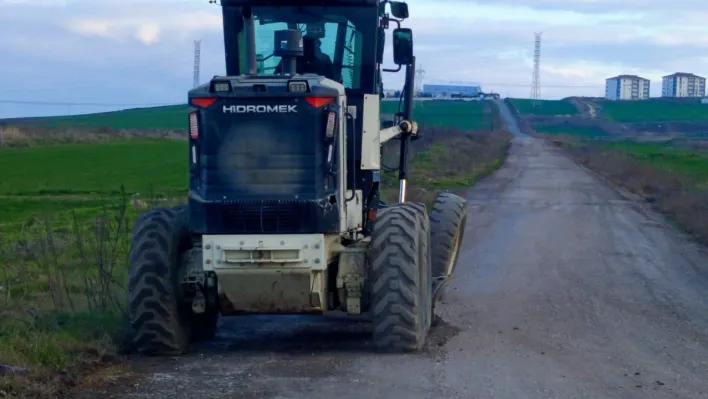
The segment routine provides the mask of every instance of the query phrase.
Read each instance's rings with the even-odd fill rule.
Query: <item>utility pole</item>
[[[420,96],[420,93],[422,93],[422,89],[423,81],[425,74],[425,70],[424,70],[421,65],[415,72],[415,81],[414,96]]]
[[[194,68],[193,87],[198,87],[200,80],[200,54],[201,40],[194,40]]]
[[[535,36],[534,43],[534,60],[532,81],[531,98],[533,102],[534,109],[537,105],[538,99],[539,101],[541,96],[540,79],[540,65],[542,33],[537,31],[534,35]]]

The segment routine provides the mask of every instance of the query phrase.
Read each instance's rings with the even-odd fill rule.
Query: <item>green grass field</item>
[[[110,112],[56,117],[26,118],[14,121],[19,124],[30,124],[61,127],[77,127],[150,130],[156,129],[167,130],[186,130],[188,121],[187,116],[189,108],[185,105],[132,109]],[[415,103],[414,110],[414,116],[418,121],[431,125],[442,125],[466,129],[489,128],[491,121],[491,115],[488,110],[493,106],[488,102],[435,101],[420,101]],[[391,114],[397,112],[398,101],[381,101],[381,114]],[[10,118],[7,123],[14,123]]]
[[[80,143],[80,144],[4,150],[0,152],[0,169],[5,172],[0,184],[0,195],[85,195],[98,192],[109,193],[118,193],[123,183],[128,193],[146,193],[153,185],[154,191],[162,194],[171,193],[184,193],[187,185],[188,152],[184,141],[158,140],[145,141],[141,140],[104,143]]]
[[[544,115],[548,116],[553,115],[574,115],[578,114],[578,110],[571,102],[563,100],[540,100],[536,102],[536,108],[532,99],[508,99],[509,103],[522,115]]]
[[[490,130],[492,125],[492,117],[494,104],[488,101],[483,102],[471,101],[420,101],[415,103],[414,108],[414,119],[420,123],[426,125],[443,126],[462,129],[464,130],[479,129]],[[396,110],[397,102],[382,102],[381,113],[394,113]]]
[[[647,101],[602,101],[597,103],[602,107],[601,114],[607,118],[619,122],[633,123],[640,122],[697,121],[705,122],[708,121],[708,104],[690,103],[677,103],[668,101],[654,100]]]
[[[665,170],[678,173],[689,177],[703,185],[708,181],[708,151],[675,149],[661,144],[649,143],[625,142],[617,142],[615,143],[602,143],[604,147],[615,149],[623,152],[638,160],[646,162]]]

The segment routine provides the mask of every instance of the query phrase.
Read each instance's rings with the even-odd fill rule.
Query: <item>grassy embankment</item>
[[[565,115],[574,115],[578,114],[578,110],[570,101],[562,100],[538,100],[534,107],[534,101],[529,99],[509,99],[508,103],[517,110],[518,113],[522,115],[537,115],[542,116]]]
[[[708,121],[708,105],[697,103],[686,103],[655,99],[647,101],[598,101],[597,103],[601,108],[601,112],[603,116],[615,122],[632,123],[661,122],[680,121]]]
[[[120,373],[117,351],[124,333],[122,320],[125,307],[126,257],[133,223],[142,205],[131,196],[137,193],[144,198],[180,201],[186,191],[187,161],[183,140],[135,139],[150,134],[149,129],[167,129],[181,127],[186,115],[175,106],[171,120],[161,108],[152,116],[145,110],[135,111],[142,122],[135,122],[128,111],[102,119],[94,115],[42,121],[45,127],[15,130],[14,140],[5,136],[6,148],[0,150],[0,168],[4,173],[0,188],[0,364],[22,368],[16,372],[0,369],[0,393],[53,397],[72,386],[100,383],[100,379],[85,377],[100,367],[104,375]],[[505,133],[475,130],[490,126],[495,115],[483,103],[431,103],[417,105],[416,114],[428,133],[413,145],[410,182],[412,199],[428,201],[437,190],[465,188],[502,163],[509,137]],[[130,134],[133,139],[116,139],[115,129],[132,128],[141,129]],[[91,127],[75,128],[83,122],[92,121]],[[387,187],[393,186],[391,180],[386,180]],[[395,195],[392,189],[386,195]]]
[[[614,183],[642,196],[679,226],[691,234],[702,243],[708,244],[708,151],[680,149],[661,144],[627,141],[611,143],[599,143],[588,140],[581,140],[555,140],[567,148],[568,152],[580,163],[608,178]]]

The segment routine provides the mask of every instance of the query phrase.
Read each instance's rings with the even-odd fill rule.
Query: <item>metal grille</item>
[[[226,202],[214,208],[221,218],[223,223],[236,233],[240,232],[285,233],[299,231],[302,223],[308,221],[310,209],[307,202],[293,201],[281,201],[268,200],[264,201],[242,201]]]

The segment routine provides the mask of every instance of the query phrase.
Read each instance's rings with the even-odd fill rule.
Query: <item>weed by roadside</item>
[[[69,126],[21,125],[14,126],[0,124],[0,149],[11,149],[35,147],[40,147],[51,145],[86,143],[102,143],[120,141],[137,138],[144,139],[186,139],[186,134],[183,130],[167,129],[118,129]]]
[[[100,211],[86,218],[70,210],[70,217],[55,218],[56,214],[46,213],[33,217],[26,221],[20,230],[0,239],[0,361],[0,396],[37,397],[57,397],[82,381],[82,377],[96,369],[117,362],[117,349],[125,335],[125,282],[127,278],[126,256],[129,248],[133,225],[137,211],[131,204],[125,192],[120,197],[106,199]]]
[[[425,203],[431,205],[437,193],[447,190],[457,192],[461,194],[483,177],[489,174],[501,166],[505,159],[512,135],[505,131],[474,131],[466,132],[455,128],[431,127],[424,130],[425,134],[422,139],[413,143],[412,152],[409,163],[408,200]],[[385,172],[382,176],[383,197],[386,202],[397,202],[397,172]],[[398,166],[399,153],[397,149],[398,141],[384,150],[384,164],[393,167]]]

